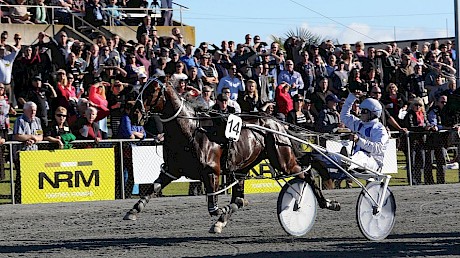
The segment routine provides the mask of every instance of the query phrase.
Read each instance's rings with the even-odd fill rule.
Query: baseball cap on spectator
[[[66,74],[66,71],[64,69],[60,69],[55,73],[60,74]]]
[[[95,77],[94,79],[94,83],[99,83],[103,81],[101,77]]]
[[[169,48],[165,47],[161,47],[161,51],[169,52],[171,50]]]
[[[35,75],[32,80],[35,81],[42,81],[42,79],[40,75]]]
[[[6,46],[1,45],[0,44],[0,49],[3,50],[7,49],[4,47]]]
[[[304,101],[306,103],[311,103],[311,100],[307,98],[305,98]]]
[[[228,98],[226,94],[221,94],[223,93],[220,94],[217,96],[217,100],[222,101],[228,101]]]
[[[157,31],[157,28],[155,26],[151,26],[151,30],[153,31]]]
[[[439,47],[439,49],[446,48],[448,47],[444,44],[440,44]]]
[[[338,103],[342,100],[338,99],[338,97],[337,96],[333,94],[328,94],[330,95],[326,96],[325,100],[326,102],[330,101],[334,101],[334,102]]]
[[[147,78],[147,75],[144,73],[139,73],[138,76],[139,79],[146,78]]]

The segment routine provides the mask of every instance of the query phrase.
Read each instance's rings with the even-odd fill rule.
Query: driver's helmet
[[[371,98],[368,98],[366,99],[360,103],[360,108],[361,110],[366,109],[368,110],[374,115],[378,118],[380,118],[382,113],[382,107],[379,101],[375,99]]]

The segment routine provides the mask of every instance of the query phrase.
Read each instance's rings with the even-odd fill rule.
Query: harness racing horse
[[[236,141],[231,144],[224,144],[211,140],[208,133],[200,127],[199,120],[193,107],[178,94],[171,84],[164,84],[152,77],[141,90],[138,101],[147,118],[151,113],[160,113],[164,126],[164,139],[163,152],[164,162],[160,175],[149,188],[145,196],[141,198],[125,216],[124,220],[136,220],[138,215],[145,207],[149,200],[157,194],[172,181],[182,176],[197,180],[201,180],[204,184],[207,195],[208,211],[211,216],[218,216],[218,220],[210,229],[210,233],[220,233],[225,226],[232,213],[248,203],[244,200],[243,181],[234,180],[232,188],[232,197],[230,205],[219,208],[217,194],[224,190],[219,190],[219,179],[222,172],[231,175],[235,172],[245,175],[254,165],[267,158],[272,166],[286,175],[294,175],[305,180],[312,186],[320,207],[335,210],[340,210],[339,204],[325,199],[310,173],[303,171],[298,163],[290,141],[287,137],[255,129],[243,128],[239,137],[245,140]],[[269,117],[258,117],[243,120],[247,123],[251,123],[284,133],[287,131],[282,124]]]

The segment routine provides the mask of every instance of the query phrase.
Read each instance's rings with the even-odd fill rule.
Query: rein
[[[184,106],[184,98],[181,98],[181,104],[179,108],[175,114],[169,118],[165,119],[162,119],[160,116],[160,121],[163,123],[169,122],[178,117]]]

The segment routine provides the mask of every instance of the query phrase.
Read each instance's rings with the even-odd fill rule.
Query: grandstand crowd
[[[395,43],[388,44],[383,48],[365,47],[362,42],[337,46],[329,39],[317,45],[307,44],[303,39],[293,36],[282,42],[263,42],[260,36],[247,34],[244,39],[226,40],[216,43],[202,42],[197,46],[187,43],[178,27],[173,28],[170,35],[159,36],[150,16],[145,16],[137,29],[136,38],[124,40],[114,33],[109,39],[100,34],[91,45],[71,38],[63,31],[54,36],[40,31],[35,44],[28,46],[21,43],[21,34],[9,31],[2,31],[0,45],[0,125],[3,130],[3,138],[8,140],[9,114],[13,114],[27,102],[32,101],[37,105],[37,116],[41,121],[42,128],[48,127],[59,107],[64,107],[70,128],[81,117],[85,117],[86,108],[91,107],[96,109],[97,130],[95,138],[120,138],[120,122],[128,103],[132,103],[148,78],[154,76],[170,82],[186,99],[200,102],[204,108],[226,113],[262,112],[290,123],[293,130],[308,130],[330,134],[343,126],[339,117],[340,107],[349,92],[360,91],[379,100],[386,111],[381,121],[391,130],[427,132],[453,128],[457,122],[455,106],[443,108],[456,93],[454,61],[457,55],[451,41],[439,42],[427,42],[420,46],[416,41],[407,46],[399,46]],[[102,3],[98,0],[81,3],[61,0],[50,2],[73,9],[79,6],[86,6],[81,10],[94,16],[94,20],[88,19],[96,26],[104,25],[106,15],[113,15],[97,7],[115,5],[125,6],[132,1],[124,3],[113,1]],[[27,8],[23,17],[24,9],[15,11],[2,9],[2,18],[9,22],[26,23],[44,23],[38,14],[30,15]],[[157,137],[161,141],[162,127],[158,118],[150,125],[145,125],[148,137]],[[418,156],[432,150],[426,147],[427,137],[409,141]],[[356,116],[360,115],[358,100],[352,108]],[[422,169],[419,164],[412,164],[414,172]],[[437,183],[443,183],[441,170]],[[434,183],[433,179],[425,178],[425,183]],[[445,167],[445,158],[437,166]],[[16,4],[22,5],[25,0],[16,0]],[[43,5],[43,0],[37,0],[36,5]],[[59,15],[65,24],[67,18]],[[87,11],[95,6],[97,11]]]

